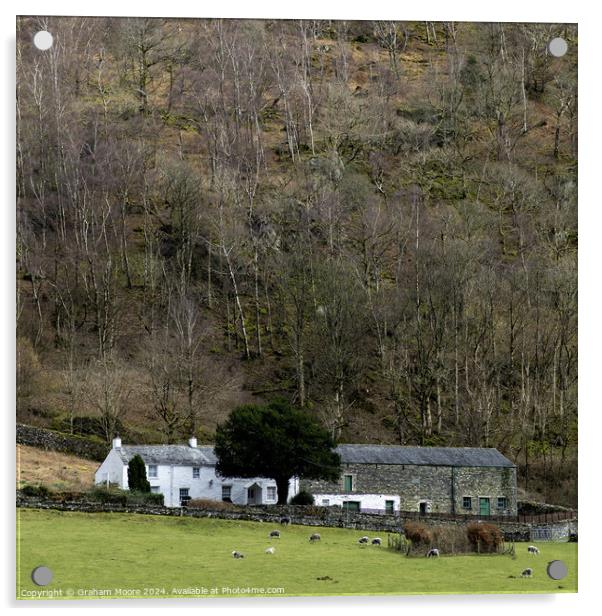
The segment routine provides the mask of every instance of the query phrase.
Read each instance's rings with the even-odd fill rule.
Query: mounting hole
[[[34,583],[39,586],[45,586],[49,584],[52,580],[53,576],[52,571],[48,567],[42,566],[34,568],[31,574],[31,578]]]
[[[566,565],[563,561],[559,560],[554,560],[549,563],[547,567],[547,573],[550,578],[556,580],[560,580],[566,577],[568,573],[568,570]]]
[[[33,39],[34,44],[36,48],[43,51],[48,50],[52,46],[53,42],[53,38],[51,34],[47,31],[43,30],[36,33]]]
[[[558,37],[551,40],[548,46],[549,51],[553,56],[558,57],[562,57],[567,53],[568,47],[566,40],[560,37]]]

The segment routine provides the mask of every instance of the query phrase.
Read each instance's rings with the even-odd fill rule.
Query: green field
[[[264,523],[107,513],[93,514],[17,509],[17,516],[17,598],[49,598],[32,595],[30,591],[48,590],[65,598],[80,598],[103,595],[118,599],[127,596],[239,596],[275,594],[280,595],[360,595],[371,594],[575,592],[577,588],[577,544],[541,543],[539,557],[528,556],[525,544],[516,544],[516,559],[506,555],[443,556],[438,559],[408,558],[385,547],[359,546],[356,540],[365,532],[345,529],[293,526],[283,529],[281,539],[269,540],[268,535],[273,526]],[[31,571],[38,565],[46,565],[55,573],[52,583],[43,589],[31,581]],[[547,562],[559,558],[567,564],[570,576],[560,581],[551,580],[546,574]],[[529,566],[534,569],[534,578],[520,579],[520,571]],[[320,543],[310,544],[307,538],[315,530],[323,536]],[[245,553],[245,559],[236,560],[231,556],[232,549]],[[264,549],[275,545],[276,554],[265,554]],[[379,533],[385,544],[387,533]]]

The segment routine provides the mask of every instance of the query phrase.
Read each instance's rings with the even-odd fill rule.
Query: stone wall
[[[354,494],[371,493],[400,495],[400,510],[405,511],[419,511],[421,502],[426,503],[427,511],[433,513],[450,513],[479,514],[479,498],[489,498],[491,515],[509,515],[513,516],[517,514],[516,469],[510,468],[426,466],[374,464],[343,464],[340,480],[336,482],[313,480],[301,480],[300,489],[316,494],[346,493],[352,501]],[[344,475],[351,475],[353,479],[353,491],[344,492]],[[506,509],[498,510],[498,500],[502,496],[507,502]],[[464,497],[471,497],[471,508],[463,508]]]
[[[27,497],[17,490],[17,507],[43,509],[55,509],[64,511],[130,513],[170,516],[181,516],[199,518],[214,518],[263,522],[278,526],[282,517],[287,517],[291,523],[312,527],[334,527],[379,532],[400,532],[407,520],[398,515],[370,514],[342,511],[341,509],[309,506],[305,507],[300,506],[238,507],[232,510],[220,510],[166,507],[146,505],[124,505],[112,503],[103,503],[84,500],[58,500]],[[553,538],[564,538],[577,533],[577,519],[545,525],[514,522],[499,522],[495,524],[503,531],[506,541],[527,541],[532,540],[531,532],[533,528],[549,528]],[[430,517],[424,524],[436,526],[466,525],[467,521],[459,519],[449,519]]]
[[[27,445],[47,450],[51,450],[74,455],[97,461],[103,461],[111,447],[96,442],[86,438],[37,427],[21,424],[16,424],[16,442],[19,444]]]

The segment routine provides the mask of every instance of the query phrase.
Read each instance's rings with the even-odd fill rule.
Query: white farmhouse
[[[244,505],[276,504],[278,499],[276,482],[272,479],[259,477],[251,478],[229,478],[218,475],[215,468],[217,460],[212,446],[198,446],[196,438],[190,438],[188,445],[122,445],[120,438],[114,438],[111,451],[95,473],[95,484],[115,484],[124,489],[128,489],[128,463],[135,455],[139,455],[145,463],[147,476],[152,492],[164,494],[164,504],[169,507],[178,507],[191,499],[206,499],[224,501]],[[289,498],[298,492],[298,479],[292,478],[289,484]]]

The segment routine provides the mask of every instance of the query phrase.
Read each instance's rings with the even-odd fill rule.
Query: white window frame
[[[151,486],[151,490],[150,488],[151,493],[160,493],[160,486]]]
[[[222,488],[222,493],[221,498],[222,496],[222,501],[226,498],[232,499],[232,485],[230,484],[224,484],[220,487]],[[224,490],[228,490],[228,494],[226,495],[225,496]]]
[[[148,478],[158,478],[158,465],[154,464],[149,464],[148,467]]]
[[[185,487],[183,488],[179,488],[179,501],[181,506],[183,502],[187,502],[192,499],[191,498],[190,493],[190,489],[189,487]],[[182,493],[185,492],[185,494]]]
[[[272,500],[270,501],[276,500],[276,486],[267,486],[266,491],[266,496],[267,500]]]
[[[199,479],[200,477],[200,467],[193,467],[192,470],[192,475],[193,479]]]

